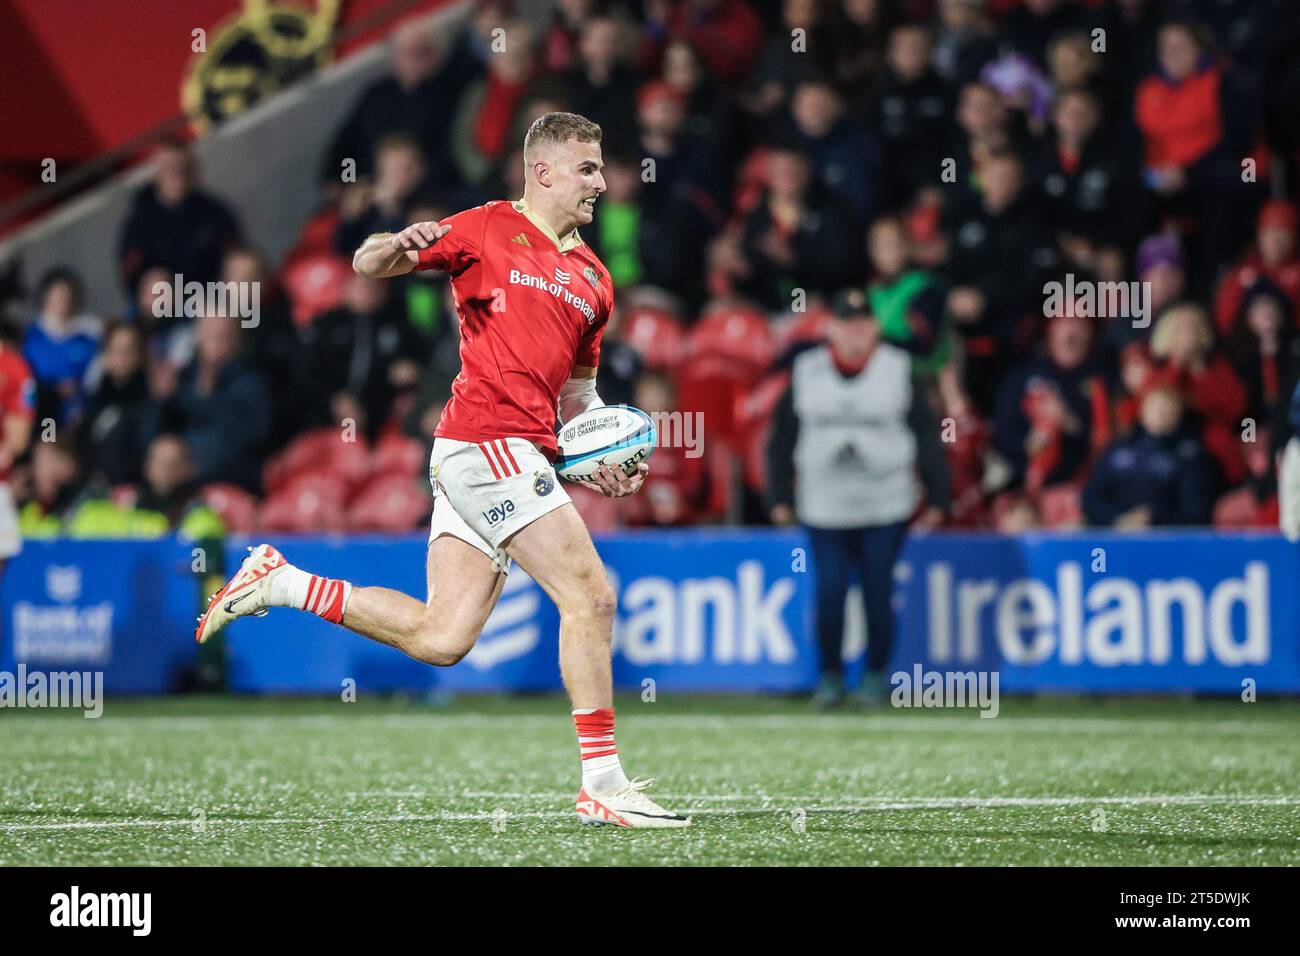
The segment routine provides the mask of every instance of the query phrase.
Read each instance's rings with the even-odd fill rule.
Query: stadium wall
[[[1300,555],[1280,536],[1167,532],[1138,537],[1108,534],[999,536],[936,534],[911,538],[898,566],[896,599],[900,630],[891,671],[998,672],[1006,692],[1208,692],[1240,694],[1247,679],[1259,693],[1300,693]],[[613,666],[619,687],[659,694],[712,690],[792,692],[810,689],[817,675],[811,619],[812,570],[802,534],[785,531],[705,529],[605,535],[596,540],[620,595]],[[9,567],[0,592],[4,631],[0,670],[102,670],[111,693],[165,693],[178,688],[195,659],[192,629],[199,598],[191,543],[164,541],[29,542]],[[559,689],[556,648],[557,612],[535,583],[516,568],[475,650],[455,669],[430,668],[304,614],[276,611],[264,620],[238,620],[227,632],[231,686],[246,693],[339,693],[350,678],[359,693]],[[424,594],[424,537],[300,538],[283,543],[290,558],[322,574]],[[242,543],[231,542],[226,560],[232,568],[243,554]],[[860,613],[850,623],[862,646]]]
[[[239,217],[245,238],[275,262],[292,247],[302,226],[323,202],[317,163],[363,90],[390,70],[387,45],[378,43],[312,74],[309,78],[264,101],[194,143],[203,189],[222,199]],[[74,262],[84,284],[86,300],[104,315],[118,314],[128,305],[118,268],[118,233],[127,216],[135,191],[148,182],[152,172],[147,162],[58,207],[55,211],[0,243],[0,261],[20,257],[28,282],[34,284],[47,270]],[[469,6],[456,1],[426,16],[434,28],[451,30],[466,14]]]

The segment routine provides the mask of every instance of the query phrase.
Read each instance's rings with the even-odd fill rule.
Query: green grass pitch
[[[576,742],[563,698],[464,697],[440,706],[399,699],[362,701],[225,699],[109,700],[99,721],[64,711],[0,712],[0,865],[542,864],[671,865],[1300,864],[1300,701],[1003,699],[1000,717],[980,720],[974,711],[907,711],[811,715],[802,701],[750,697],[665,697],[657,702],[619,699],[619,744],[629,773],[657,776],[653,796],[695,818],[689,830],[631,832],[580,826],[571,812],[578,781]]]

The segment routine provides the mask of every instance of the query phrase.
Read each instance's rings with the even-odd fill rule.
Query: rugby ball
[[[556,473],[570,481],[589,479],[603,464],[622,467],[628,474],[640,462],[647,460],[656,445],[657,431],[652,419],[644,412],[628,405],[613,405],[593,408],[579,414],[562,424],[557,434],[558,453],[554,465]]]

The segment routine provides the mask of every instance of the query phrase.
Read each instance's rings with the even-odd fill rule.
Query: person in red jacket
[[[1200,283],[1211,283],[1218,267],[1230,257],[1245,222],[1242,218],[1240,160],[1248,146],[1251,111],[1237,101],[1233,80],[1213,52],[1209,34],[1194,21],[1174,18],[1161,27],[1158,37],[1159,69],[1137,85],[1133,114],[1144,141],[1144,180],[1160,201],[1162,215],[1187,222],[1192,247],[1193,277]]]
[[[711,72],[732,89],[745,79],[763,38],[763,23],[744,0],[651,0],[646,4],[647,20],[639,54],[640,65],[646,73],[658,73],[665,48],[671,40],[686,40],[701,54]]]
[[[1215,299],[1215,320],[1219,333],[1227,335],[1233,328],[1246,294],[1261,279],[1267,280],[1283,292],[1290,301],[1294,315],[1300,315],[1300,258],[1296,251],[1297,213],[1296,206],[1283,200],[1269,200],[1262,208],[1258,219],[1255,245],[1237,265],[1225,275],[1219,285]]]

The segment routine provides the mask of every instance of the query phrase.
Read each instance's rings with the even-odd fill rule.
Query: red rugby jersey
[[[16,350],[0,344],[0,417],[19,416],[28,419],[34,418],[34,395],[35,383],[28,364]],[[0,482],[7,480],[11,467],[0,465]]]
[[[444,219],[453,229],[429,248],[420,250],[417,270],[435,269],[449,272],[459,321],[461,367],[435,435],[471,443],[494,438],[521,437],[554,452],[558,394],[575,366],[597,367],[603,330],[613,306],[613,282],[597,256],[573,233],[562,241],[521,202],[494,201]]]

